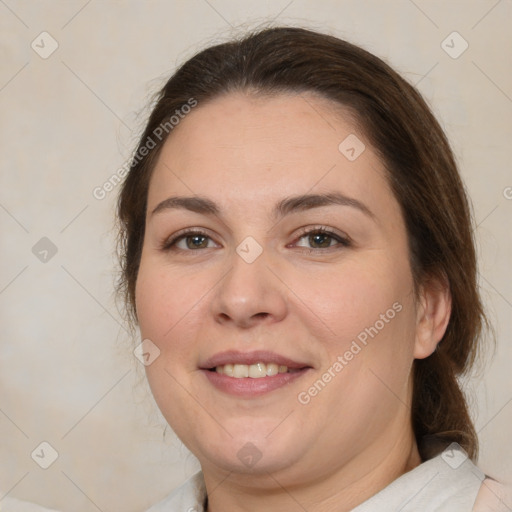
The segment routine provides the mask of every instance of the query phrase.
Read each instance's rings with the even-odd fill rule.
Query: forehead
[[[385,175],[383,165],[348,111],[329,100],[310,94],[281,94],[274,96],[253,96],[243,93],[233,93],[215,99],[203,105],[199,104],[174,128],[163,147],[154,170],[150,185],[148,209],[169,194],[208,195],[221,202],[261,205],[278,200],[281,196],[336,190],[373,203],[385,203],[393,200]]]

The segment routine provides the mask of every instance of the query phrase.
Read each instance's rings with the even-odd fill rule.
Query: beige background
[[[0,306],[1,310],[0,405],[0,510],[23,510],[14,506],[14,497],[64,511],[140,511],[162,497],[197,469],[197,464],[168,429],[163,440],[164,423],[146,389],[142,368],[131,352],[135,344],[124,329],[113,295],[114,243],[113,214],[117,188],[100,201],[93,196],[92,189],[103,184],[128,158],[147,114],[143,107],[175,66],[207,44],[267,21],[316,28],[356,42],[389,61],[424,93],[452,140],[474,207],[479,245],[482,291],[497,332],[497,355],[469,382],[476,424],[482,443],[481,468],[498,477],[509,478],[512,465],[512,384],[511,380],[512,286],[511,272],[512,162],[512,76],[510,62],[512,43],[512,2],[508,0],[439,1],[411,0],[372,1],[316,0],[237,1],[233,0],[59,1],[0,0],[0,139],[1,143],[0,226]],[[60,455],[45,471],[30,456],[43,440],[49,442]],[[456,30],[470,46],[458,59],[446,54],[440,43]],[[49,237],[58,253],[43,263],[31,250],[42,237]],[[32,40],[40,52],[51,49],[51,41],[42,32],[46,31],[58,42],[58,49],[45,60],[31,48]],[[453,52],[462,48],[463,40],[452,37]]]

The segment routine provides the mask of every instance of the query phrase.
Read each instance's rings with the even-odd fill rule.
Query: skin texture
[[[475,512],[506,512],[511,510],[510,506],[512,503],[512,487],[508,481],[506,484],[487,478],[484,481],[476,500],[473,510]]]
[[[142,336],[158,346],[161,355],[145,370],[157,404],[172,428],[201,462],[209,495],[209,511],[235,510],[348,511],[421,462],[410,423],[412,360],[430,355],[445,332],[450,312],[450,296],[446,288],[434,283],[421,287],[420,300],[415,302],[403,216],[387,182],[382,162],[348,115],[328,101],[308,94],[259,97],[237,92],[198,106],[175,128],[163,147],[150,182],[146,230],[135,299]],[[206,359],[225,350],[249,351],[269,350],[313,367],[291,384],[255,398],[233,397],[214,388],[199,368]],[[344,354],[362,331],[372,326],[397,302],[402,308],[306,405],[299,402],[298,394],[307,390]],[[350,206],[331,205],[291,212],[283,217],[272,218],[273,205],[290,196],[338,192],[363,203],[373,212],[373,218]],[[216,216],[179,209],[167,209],[151,214],[157,205],[170,196],[201,196],[216,202],[221,212]],[[184,238],[171,251],[161,249],[166,239],[188,227],[208,232],[202,249],[189,249]],[[299,230],[320,226],[352,240],[348,248],[330,237],[320,248]],[[367,147],[353,162],[338,150],[339,143],[354,133]],[[235,250],[248,235],[262,247],[262,254],[249,264]],[[253,443],[261,459],[250,467],[236,455],[246,443]]]

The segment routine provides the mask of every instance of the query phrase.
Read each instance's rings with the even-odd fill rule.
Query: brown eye
[[[192,231],[188,231],[179,233],[173,237],[163,242],[160,248],[165,251],[195,251],[201,249],[206,249],[218,246],[206,233],[198,231]]]
[[[208,237],[207,237],[203,235],[190,235],[182,238],[186,241],[186,245],[188,249],[197,249],[206,248],[208,245]]]
[[[323,248],[330,247],[333,240],[333,237],[327,234],[323,233],[318,233],[314,234],[310,234],[308,237],[311,248]]]
[[[324,228],[320,229],[315,227],[315,229],[311,229],[302,233],[295,245],[301,247],[312,250],[316,250],[327,249],[339,246],[339,248],[351,246],[348,238],[343,237],[340,235]]]

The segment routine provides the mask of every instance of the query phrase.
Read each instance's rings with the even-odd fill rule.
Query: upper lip
[[[205,369],[210,369],[227,364],[242,364],[249,365],[259,363],[272,363],[286,366],[289,368],[298,368],[311,367],[306,363],[296,361],[276,353],[265,351],[240,352],[240,351],[231,350],[218,353],[209,358],[200,365],[200,368]]]

